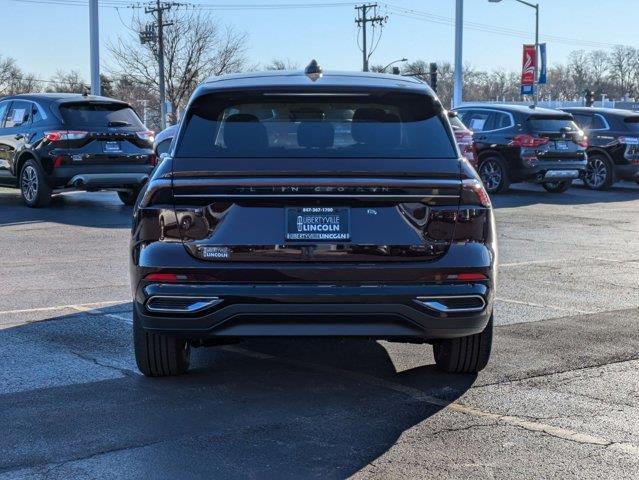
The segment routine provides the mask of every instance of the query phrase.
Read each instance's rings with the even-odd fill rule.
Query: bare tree
[[[609,56],[609,79],[619,90],[615,93],[619,96],[623,96],[632,94],[636,87],[636,76],[639,63],[639,51],[632,47],[628,46],[617,45],[612,50]]]
[[[267,70],[295,70],[299,69],[299,65],[297,62],[293,62],[289,59],[284,60],[280,58],[275,58],[270,62],[272,63],[268,63],[263,67]]]
[[[46,90],[49,92],[66,93],[83,93],[88,92],[89,88],[78,71],[73,70],[66,72],[59,70],[51,79],[49,85]]]
[[[14,59],[9,57],[5,58],[0,57],[0,96],[17,94],[37,91],[39,82],[34,75],[23,72],[19,67]]]
[[[245,57],[247,37],[245,33],[238,32],[231,28],[222,26],[207,14],[193,10],[173,9],[166,16],[166,21],[172,25],[165,27],[164,34],[166,90],[167,100],[172,104],[173,122],[179,108],[183,107],[197,84],[207,77],[240,71],[246,63]],[[151,86],[154,90],[159,90],[158,53],[156,45],[152,43],[141,45],[136,34],[132,34],[127,38],[120,38],[107,46],[114,63],[110,69],[113,74],[124,75],[131,81]],[[146,19],[137,17],[133,22],[132,30],[136,32],[142,30]]]

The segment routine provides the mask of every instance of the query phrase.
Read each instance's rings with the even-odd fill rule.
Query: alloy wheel
[[[36,170],[31,165],[27,165],[22,171],[21,180],[21,188],[25,199],[30,203],[34,202],[37,196],[38,192],[38,178]]]
[[[481,178],[484,185],[488,191],[493,191],[499,188],[503,178],[503,173],[500,165],[494,160],[489,159],[481,164],[479,173]]]
[[[606,165],[603,159],[596,157],[587,163],[586,169],[585,180],[588,186],[595,188],[599,188],[605,184],[608,175]]]

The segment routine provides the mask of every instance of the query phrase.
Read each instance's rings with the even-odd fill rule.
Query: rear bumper
[[[576,179],[582,176],[586,169],[587,161],[585,160],[577,161],[540,161],[533,166],[524,166],[515,173],[514,177],[523,180],[537,182],[553,181],[571,179]]]
[[[146,164],[136,164],[130,165],[119,164],[115,165],[97,165],[75,166],[65,166],[54,169],[50,177],[50,183],[53,188],[75,188],[85,190],[116,189],[134,189],[144,184],[149,178],[154,167]]]
[[[298,285],[283,284],[255,285],[180,284],[142,284],[136,295],[135,308],[142,327],[149,331],[177,334],[191,338],[267,336],[361,336],[379,338],[413,337],[423,339],[450,338],[480,333],[485,327],[492,311],[493,294],[488,282],[481,283],[402,285]],[[194,313],[154,312],[149,309],[148,300],[173,297],[216,300]],[[441,298],[460,296],[482,300],[470,311],[443,311],[418,301],[418,297]]]

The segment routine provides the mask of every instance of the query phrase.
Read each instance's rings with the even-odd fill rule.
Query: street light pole
[[[98,0],[89,0],[89,13],[90,35],[90,63],[91,85],[91,95],[101,95],[99,55],[99,28],[98,5]]]
[[[382,69],[381,72],[385,72],[387,68],[396,63],[401,62],[405,62],[409,59],[405,58],[401,58],[391,62]]]
[[[463,40],[463,0],[456,0],[455,19],[455,55],[454,78],[453,107],[457,107],[461,105],[463,100],[462,90],[463,86],[462,56]]]
[[[535,12],[535,49],[536,59],[535,64],[534,77],[536,85],[533,89],[533,106],[536,107],[538,102],[538,91],[539,85],[538,81],[539,65],[539,10],[539,4],[534,4]],[[521,1],[523,2],[519,2],[530,6],[531,4]]]

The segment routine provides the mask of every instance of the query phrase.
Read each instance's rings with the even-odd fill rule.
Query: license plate
[[[123,150],[121,150],[120,142],[116,141],[107,141],[103,143],[103,149],[105,153],[119,153]]]
[[[347,207],[290,207],[286,209],[286,240],[295,241],[350,241],[350,209]]]
[[[557,140],[556,145],[557,150],[566,150],[568,149],[568,145],[566,141],[558,141]]]

